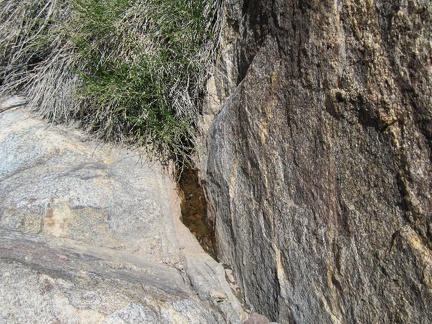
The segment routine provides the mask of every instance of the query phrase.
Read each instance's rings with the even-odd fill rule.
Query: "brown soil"
[[[187,226],[191,232],[197,239],[200,244],[207,253],[217,260],[216,255],[214,241],[214,235],[213,224],[207,219],[207,205],[204,193],[198,179],[198,175],[196,170],[184,170],[181,175],[179,183],[181,202],[181,221]]]

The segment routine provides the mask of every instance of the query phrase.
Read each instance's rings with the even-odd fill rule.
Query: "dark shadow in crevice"
[[[181,219],[184,225],[188,227],[191,232],[197,239],[204,251],[214,258],[217,262],[217,255],[215,245],[214,225],[207,216],[207,204],[204,192],[198,178],[198,171],[196,170],[187,169],[182,171],[179,181],[179,192],[181,200]]]

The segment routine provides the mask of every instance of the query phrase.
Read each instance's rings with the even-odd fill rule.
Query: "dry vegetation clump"
[[[188,163],[193,145],[194,124],[198,115],[209,63],[212,57],[219,32],[221,0],[23,0],[0,0],[0,94],[22,93],[28,96],[32,108],[56,122],[78,120],[87,128],[103,139],[143,145],[162,159],[174,158],[181,164]]]
[[[73,108],[78,106],[74,94],[79,82],[77,75],[73,73],[73,69],[78,67],[78,62],[74,62],[73,45],[69,42],[65,31],[61,22],[69,20],[70,14],[65,2],[42,0],[25,0],[21,1],[1,0],[0,7],[0,95],[19,93],[25,94],[31,99],[30,103],[35,110],[39,110],[46,116],[58,120],[68,120],[72,113]]]

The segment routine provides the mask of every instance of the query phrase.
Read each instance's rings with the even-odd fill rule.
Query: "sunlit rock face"
[[[52,125],[37,118],[23,106],[26,102],[11,98],[0,103],[0,323],[175,323],[239,323],[248,317],[226,281],[224,268],[202,250],[198,242],[180,220],[180,202],[173,179],[160,163],[149,161],[141,152],[91,140],[84,134],[70,127]]]
[[[208,86],[209,93],[202,123],[204,138],[199,161],[215,228],[220,260],[233,268],[249,306],[281,323],[424,323],[432,321],[432,85],[432,7],[429,1],[290,1],[290,0],[225,1],[225,16],[220,53]]]

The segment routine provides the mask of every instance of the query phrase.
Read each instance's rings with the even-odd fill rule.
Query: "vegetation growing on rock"
[[[203,86],[207,76],[207,66],[214,48],[217,22],[218,1],[210,0],[71,0],[26,0],[22,1],[4,0],[0,4],[0,77],[2,94],[20,92],[27,95],[33,108],[56,122],[78,120],[87,128],[93,131],[101,138],[126,143],[143,144],[163,159],[174,158],[181,164],[189,160],[193,142],[193,130]]]

